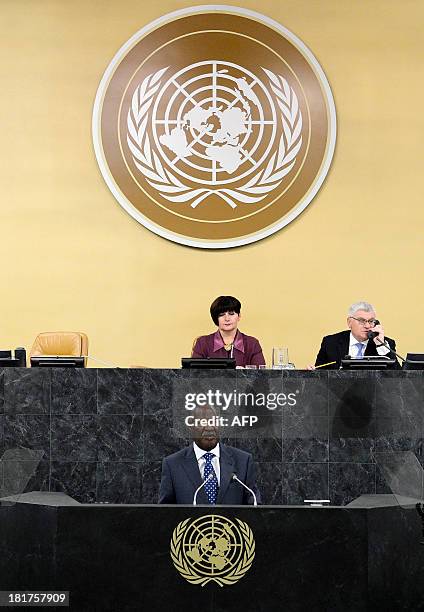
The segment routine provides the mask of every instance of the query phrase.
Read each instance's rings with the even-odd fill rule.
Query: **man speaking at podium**
[[[252,454],[220,443],[217,426],[204,423],[216,416],[215,411],[208,406],[195,408],[193,414],[199,424],[193,428],[193,443],[187,447],[163,459],[159,496],[159,504],[206,504],[245,505],[260,501],[259,491],[256,486],[255,477],[256,472]],[[255,498],[249,490],[254,492]]]
[[[396,360],[394,365],[388,366],[394,369],[401,368],[393,351],[397,350],[395,340],[385,337],[383,327],[377,319],[374,307],[369,303],[360,301],[351,305],[348,311],[347,323],[349,330],[330,335],[324,337],[314,367],[324,367],[328,369],[339,369],[343,358],[349,354],[352,358],[361,358],[365,356],[387,356]]]

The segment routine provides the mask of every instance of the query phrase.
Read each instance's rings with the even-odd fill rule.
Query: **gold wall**
[[[264,13],[282,23],[308,45],[323,67],[333,92],[338,116],[338,136],[333,163],[325,183],[310,206],[293,223],[268,239],[240,248],[214,252],[188,248],[166,241],[143,228],[118,205],[101,177],[92,148],[91,117],[96,90],[105,69],[120,46],[141,27],[165,13],[197,3],[167,0],[151,4],[134,0],[1,0],[0,76],[1,192],[1,304],[0,349],[24,345],[29,349],[39,330],[83,330],[89,335],[91,354],[123,366],[142,364],[157,367],[178,367],[181,356],[189,355],[193,336],[214,331],[208,312],[211,300],[220,294],[235,294],[243,303],[242,331],[259,337],[269,362],[272,345],[289,345],[291,359],[301,368],[314,360],[322,335],[344,329],[347,305],[359,298],[374,302],[387,334],[397,339],[399,352],[424,350],[424,338],[420,328],[423,297],[422,279],[424,206],[421,187],[424,174],[423,134],[424,56],[424,3],[420,0],[289,0],[240,1],[237,5]]]

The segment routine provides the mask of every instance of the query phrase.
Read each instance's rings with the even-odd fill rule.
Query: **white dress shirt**
[[[202,450],[194,441],[193,444],[193,448],[195,453],[199,468],[202,480],[204,480],[204,470],[206,461],[203,456],[206,452],[214,453],[214,457],[212,459],[212,465],[216,475],[219,487],[220,483],[220,465],[219,461],[220,455],[220,451],[219,442],[214,448],[209,451]]]
[[[359,341],[354,337],[352,333],[350,333],[349,346],[349,354],[352,358],[356,358],[359,352],[359,349],[357,345]],[[376,346],[377,352],[380,355],[386,355],[391,351],[385,346]],[[370,340],[365,340],[367,341],[361,342],[364,346],[362,353],[362,357],[364,355],[367,345]]]

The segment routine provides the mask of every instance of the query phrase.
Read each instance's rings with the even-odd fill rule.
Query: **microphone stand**
[[[211,472],[208,477],[204,480],[202,484],[196,489],[193,500],[193,505],[196,506],[197,504],[197,496],[199,492],[206,484],[212,477],[213,479],[213,475]]]
[[[406,359],[404,358],[391,348],[386,341],[382,342],[380,340],[378,337],[373,335],[377,332],[370,332],[369,331],[368,336],[370,340],[376,338],[378,341],[378,346],[383,346],[389,349],[389,351],[395,355],[397,357],[404,363],[405,363]]]
[[[257,498],[253,490],[250,488],[237,477],[236,474],[233,474],[231,479],[236,481],[241,484],[244,488],[250,492],[253,497],[254,506],[257,506]]]
[[[117,369],[121,369],[117,365],[106,361],[104,361],[96,357],[86,354],[88,355],[82,355],[82,357],[92,360],[105,366],[109,368]]]

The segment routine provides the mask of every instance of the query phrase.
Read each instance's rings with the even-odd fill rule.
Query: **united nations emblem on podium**
[[[97,160],[107,185],[122,207],[148,229],[175,242],[201,248],[225,248],[244,245],[269,236],[288,224],[306,208],[318,192],[329,170],[335,146],[336,118],[333,97],[325,75],[317,60],[304,43],[282,25],[258,13],[237,7],[207,5],[184,9],[164,16],[141,29],[122,46],[107,68],[97,92],[93,115],[93,138]]]
[[[192,584],[203,586],[210,582],[215,582],[220,586],[236,584],[251,568],[255,555],[255,542],[252,531],[248,524],[237,518],[233,521],[221,515],[206,515],[194,520],[187,519],[179,523],[173,532],[170,547],[170,554],[174,565],[183,578]]]

